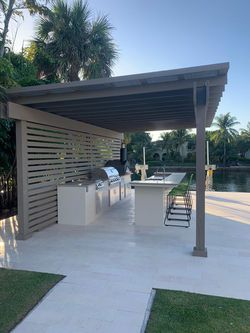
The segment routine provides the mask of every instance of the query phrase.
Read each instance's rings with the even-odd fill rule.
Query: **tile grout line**
[[[156,291],[155,289],[152,289],[150,294],[147,306],[145,313],[144,318],[140,332],[140,333],[144,333],[146,329],[147,324],[149,319],[150,314],[153,303],[155,297]]]

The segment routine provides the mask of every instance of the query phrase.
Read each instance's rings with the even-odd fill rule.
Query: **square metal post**
[[[202,87],[195,88],[194,100],[195,104],[196,128],[197,128],[196,143],[196,244],[193,250],[193,256],[207,257],[207,250],[205,246],[205,137],[206,117],[207,109],[208,89],[207,85]]]

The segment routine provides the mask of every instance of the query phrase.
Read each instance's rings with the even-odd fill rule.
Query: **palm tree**
[[[131,142],[132,137],[132,133],[128,132],[126,132],[124,133],[124,137],[123,141],[125,144],[126,145],[130,144]]]
[[[219,115],[215,119],[215,123],[214,121],[213,126],[217,126],[218,130],[214,131],[211,137],[215,142],[217,144],[221,142],[223,145],[223,165],[226,166],[226,154],[227,144],[233,142],[236,138],[238,134],[237,130],[233,128],[235,126],[240,123],[236,120],[236,117],[230,115],[229,111],[228,113]]]
[[[84,69],[84,77],[89,78],[110,77],[112,73],[112,67],[113,67],[118,54],[110,33],[113,29],[110,24],[107,15],[102,17],[98,17],[96,21],[92,23],[92,28],[90,32],[89,58]]]
[[[172,132],[164,132],[166,133],[161,133],[160,137],[162,141],[162,149],[167,151],[166,152],[167,156],[169,156],[170,155],[172,150],[173,150],[173,143],[174,145],[173,139]]]
[[[246,129],[241,129],[241,135],[246,141],[250,141],[250,122],[248,122],[247,127]]]
[[[51,10],[39,20],[36,30],[36,43],[43,47],[46,53],[49,55],[56,67],[57,74],[60,80],[67,81],[74,81],[83,78],[88,78],[107,77],[111,75],[111,69],[118,54],[111,35],[112,27],[109,22],[107,16],[99,17],[96,21],[91,21],[90,11],[87,3],[80,0],[76,0],[70,7],[65,0],[56,0]]]
[[[172,131],[172,135],[173,141],[175,145],[176,149],[176,151],[180,153],[182,161],[183,163],[184,159],[182,152],[182,148],[184,144],[188,141],[190,137],[189,132],[189,130],[185,129],[180,129]]]
[[[151,159],[152,149],[152,139],[149,133],[143,132],[136,132],[130,134],[129,143],[127,144],[128,154],[130,160],[134,160],[137,162],[141,163],[142,161],[142,155],[143,147],[146,147],[146,158],[147,160]]]

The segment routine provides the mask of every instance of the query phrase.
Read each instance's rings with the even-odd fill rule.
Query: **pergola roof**
[[[128,131],[159,130],[182,128],[196,128],[193,96],[195,87],[207,85],[209,89],[209,98],[206,125],[210,126],[218,106],[227,81],[228,63],[217,64],[179,69],[132,75],[73,82],[8,89],[7,93],[10,101],[58,115],[120,132]]]

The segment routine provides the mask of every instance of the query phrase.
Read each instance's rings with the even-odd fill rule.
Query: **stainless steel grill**
[[[104,188],[104,182],[102,180],[98,179],[95,181],[96,189],[96,190],[100,190],[100,189]]]
[[[99,179],[103,181],[108,181],[110,186],[111,185],[114,184],[119,183],[121,182],[121,178],[119,175],[119,174],[118,170],[113,167],[101,167],[103,168],[98,168],[94,169],[91,173],[91,178],[95,180]]]
[[[105,167],[113,167],[118,171],[120,176],[131,174],[131,172],[129,168],[129,163],[126,161],[122,163],[120,160],[109,160],[105,165]]]

